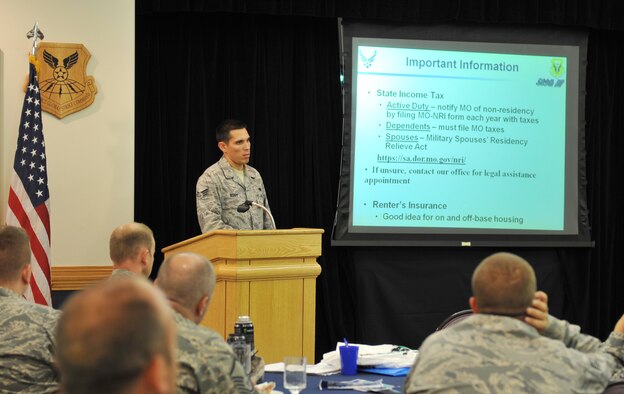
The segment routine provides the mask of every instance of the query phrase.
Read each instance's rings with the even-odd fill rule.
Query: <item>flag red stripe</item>
[[[50,268],[47,253],[42,246],[37,236],[33,230],[31,223],[19,199],[15,193],[12,186],[9,191],[9,206],[20,223],[20,225],[27,233],[30,239],[31,249],[37,260],[37,262],[40,266],[49,283],[50,283]]]
[[[45,204],[41,204],[34,209],[37,213],[42,223],[43,224],[49,239],[50,239],[51,234],[50,227],[50,222],[49,213],[46,205]]]
[[[34,276],[31,276],[30,281],[30,287],[33,294],[33,298],[35,302],[35,303],[39,304],[46,305],[48,304],[47,300],[41,292],[35,280]]]

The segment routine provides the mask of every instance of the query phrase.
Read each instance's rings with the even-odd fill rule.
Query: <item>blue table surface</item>
[[[307,374],[307,388],[301,392],[304,393],[310,393],[321,392],[319,385],[320,380],[337,381],[343,381],[357,379],[363,379],[371,381],[382,379],[384,383],[394,385],[394,389],[398,392],[402,392],[403,383],[406,377],[404,376],[397,377],[377,374],[365,373],[358,373],[357,375],[351,376],[345,376],[340,374],[324,376],[314,375]],[[264,377],[264,381],[271,381],[276,383],[276,390],[283,392],[284,394],[288,394],[288,390],[283,389],[283,374],[278,372],[267,372]],[[344,393],[351,392],[359,392],[354,390],[323,390],[323,392],[340,392]]]

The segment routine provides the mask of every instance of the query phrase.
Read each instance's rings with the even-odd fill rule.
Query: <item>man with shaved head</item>
[[[53,367],[53,354],[55,347],[53,336],[60,311],[26,301],[23,296],[29,285],[31,274],[31,253],[28,235],[21,227],[5,226],[0,229],[0,393],[17,392],[50,393],[58,391],[58,375]]]
[[[152,230],[146,225],[141,223],[131,222],[120,226],[113,230],[109,240],[110,255],[113,265],[113,271],[112,276],[123,276],[140,275],[146,277],[150,275],[153,266],[155,249],[155,242]]]
[[[69,394],[130,393],[170,394],[175,391],[176,365],[175,326],[166,300],[161,292],[140,276],[134,276],[105,281],[75,294],[63,306],[64,313],[59,320],[56,337],[58,346],[56,360],[60,370],[62,392]]]
[[[614,330],[605,343],[598,346],[587,346],[596,339],[579,333],[578,327],[547,315],[546,294],[536,290],[536,276],[529,263],[519,256],[508,253],[496,253],[484,259],[475,269],[472,279],[472,295],[468,303],[475,314],[430,336],[422,343],[419,355],[406,381],[404,389],[407,393],[449,392],[476,393],[544,393],[601,392],[606,386],[613,371],[624,364],[624,316],[616,325]]]
[[[530,264],[520,257],[509,253],[497,253],[485,259],[475,270],[472,277],[472,284],[473,296],[469,301],[472,310],[484,313],[509,316],[524,316],[526,310],[531,304],[536,291],[536,277]]]
[[[169,300],[178,330],[178,361],[180,370],[177,380],[178,391],[186,393],[248,393],[255,392],[252,383],[230,347],[219,334],[208,328],[199,325],[207,310],[217,280],[211,262],[201,255],[190,253],[179,253],[166,258],[159,270],[155,283],[165,294]]]

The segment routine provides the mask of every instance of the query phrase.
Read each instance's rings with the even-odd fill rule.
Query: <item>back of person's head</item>
[[[227,143],[230,137],[230,131],[234,130],[245,129],[248,127],[244,122],[234,119],[227,119],[222,122],[217,126],[216,131],[216,138],[217,142],[223,142]]]
[[[506,315],[522,315],[531,304],[536,290],[536,277],[533,269],[527,261],[517,255],[500,252],[492,255],[484,259],[475,270],[472,277],[472,286],[473,296],[478,307],[478,312]]]
[[[169,393],[173,391],[176,373],[176,361],[175,327],[163,294],[142,277],[121,277],[103,282],[75,294],[63,305],[63,313],[59,319],[56,336],[56,361],[60,370],[62,391],[68,394],[85,393],[133,393],[144,392]]]
[[[162,290],[171,303],[173,308],[188,318],[192,315],[192,320],[199,322],[205,313],[216,284],[215,272],[211,262],[203,256],[193,253],[179,253],[168,256],[161,265],[155,283]]]
[[[140,259],[142,254],[149,253],[153,263],[153,251],[155,247],[155,243],[153,233],[149,227],[141,223],[132,222],[120,226],[114,229],[111,234],[109,243],[110,257],[114,264],[119,264],[125,261],[135,261]],[[151,264],[148,269],[151,271]],[[145,275],[148,276],[149,272]]]
[[[24,267],[30,264],[31,258],[31,253],[29,239],[25,230],[19,227],[11,226],[6,225],[0,229],[0,284],[6,284],[19,281]]]

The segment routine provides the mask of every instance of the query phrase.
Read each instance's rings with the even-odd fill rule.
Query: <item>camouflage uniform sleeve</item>
[[[257,393],[250,379],[246,374],[242,365],[235,359],[233,359],[230,375],[239,393],[244,394],[253,393]]]
[[[621,368],[624,367],[624,334],[616,332],[612,332],[604,343],[603,345],[606,349],[607,352],[611,354],[617,359],[616,372],[621,371]]]
[[[548,327],[544,330],[543,335],[549,338],[562,341],[567,347],[572,348],[584,353],[592,353],[600,350],[602,343],[599,339],[589,335],[581,334],[579,326],[571,324],[567,321],[561,320],[549,315],[548,318]]]
[[[196,196],[197,214],[201,232],[204,233],[212,230],[223,229],[234,229],[234,228],[224,223],[222,219],[221,199],[218,187],[208,174],[204,173],[198,180],[196,187]]]
[[[211,390],[216,389],[216,393],[232,393],[247,394],[256,392],[249,378],[244,372],[242,365],[238,362],[233,354],[221,353],[213,353],[210,358],[210,362],[205,362],[203,370],[200,374],[200,380],[199,384],[201,393],[213,392]]]
[[[199,372],[200,377],[199,393],[206,394],[238,393],[237,389],[234,384],[233,380],[226,378],[217,367],[208,364],[204,364]]]
[[[580,375],[585,383],[582,392],[602,392],[614,373],[624,365],[624,335],[618,333],[612,332],[606,341],[598,346],[595,351],[591,351],[595,345],[595,342],[587,340],[587,335],[580,334],[575,338],[574,336],[565,344],[570,343],[575,350],[580,352],[581,357],[570,357],[570,359],[581,360],[580,366],[574,368],[576,373]],[[585,356],[588,360],[582,360]]]
[[[11,392],[58,393],[58,382],[60,377],[54,367],[53,356],[55,350],[54,335],[55,328],[60,312],[51,308],[29,303],[22,299],[16,301],[6,305],[0,304],[0,344],[0,351],[2,355],[0,359],[0,392],[5,393]]]
[[[613,331],[604,343],[592,336],[580,333],[580,327],[554,317],[549,315],[549,324],[543,335],[552,339],[560,340],[568,347],[576,350],[594,358],[590,365],[596,369],[596,373],[600,376],[601,372],[606,373],[608,377],[609,371],[614,371],[611,380],[617,380],[624,376],[624,335]],[[608,358],[604,359],[604,353],[608,354],[614,358],[615,364]]]

